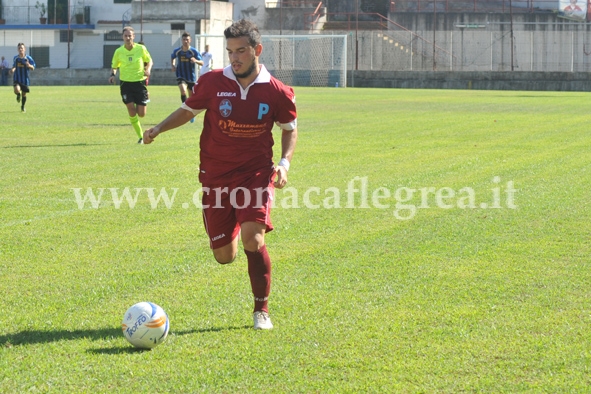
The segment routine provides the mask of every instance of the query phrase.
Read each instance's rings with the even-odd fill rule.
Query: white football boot
[[[264,330],[272,329],[273,325],[271,321],[268,313],[263,311],[256,311],[253,315],[254,325],[254,329],[257,330],[261,329]]]

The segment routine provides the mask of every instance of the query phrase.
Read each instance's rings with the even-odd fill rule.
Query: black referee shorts
[[[134,103],[138,105],[146,106],[149,101],[149,96],[145,81],[132,82],[120,81],[120,89],[122,100],[124,104]]]

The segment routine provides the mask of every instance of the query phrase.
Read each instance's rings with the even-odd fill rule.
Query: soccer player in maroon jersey
[[[254,298],[254,329],[273,329],[268,310],[268,299],[271,282],[271,261],[265,245],[265,234],[273,229],[270,217],[270,210],[274,196],[274,188],[283,188],[287,182],[287,175],[297,142],[297,118],[294,90],[272,76],[259,61],[263,48],[258,28],[251,21],[241,20],[234,23],[224,31],[230,64],[222,70],[215,70],[200,77],[193,89],[193,93],[182,106],[156,126],[144,132],[144,144],[150,144],[162,132],[181,126],[205,109],[204,125],[200,140],[200,161],[199,176],[203,191],[203,216],[205,227],[215,259],[221,264],[231,263],[237,255],[239,235],[247,258],[249,275]],[[281,129],[281,158],[278,165],[274,167],[272,147],[274,143],[272,129],[276,123]]]

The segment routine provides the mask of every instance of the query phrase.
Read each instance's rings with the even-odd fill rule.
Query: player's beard
[[[246,78],[252,74],[255,70],[256,65],[255,64],[255,57],[253,57],[252,60],[251,66],[243,73],[237,74],[239,73],[234,72],[235,77],[240,79],[245,78]]]

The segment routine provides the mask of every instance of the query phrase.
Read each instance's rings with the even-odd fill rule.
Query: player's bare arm
[[[114,82],[117,70],[117,68],[112,68],[111,71],[110,78],[109,76],[108,82],[111,84],[115,83]]]
[[[289,164],[292,160],[296,145],[297,139],[297,127],[292,130],[282,130],[282,137],[281,141],[282,151],[281,159],[279,163],[276,168],[277,177],[275,181],[275,187],[279,189],[283,188],[287,183],[287,173],[289,168]]]
[[[151,75],[151,70],[153,66],[153,61],[151,60],[145,65],[144,70],[144,74],[147,78],[148,77]]]
[[[188,122],[195,116],[192,112],[183,108],[179,108],[171,114],[165,119],[157,125],[152,128],[148,129],[144,132],[143,139],[144,144],[148,144],[152,143],[157,136],[162,133],[169,130],[179,127]]]

